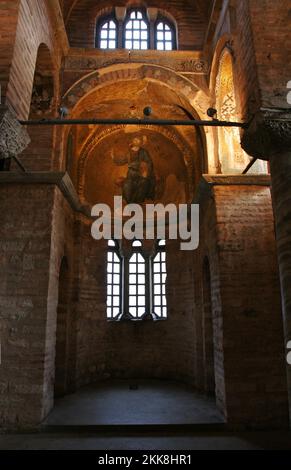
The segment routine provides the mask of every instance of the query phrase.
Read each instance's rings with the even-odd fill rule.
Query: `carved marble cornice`
[[[248,154],[256,158],[265,160],[269,160],[271,155],[278,154],[288,150],[291,151],[291,109],[274,109],[262,108],[258,114],[254,118],[250,124],[249,128],[245,130],[242,139],[242,147]]]
[[[8,158],[15,155],[16,156],[20,154],[28,145],[30,142],[30,138],[26,129],[21,125],[19,123],[16,117],[12,111],[7,108],[2,108],[0,111],[0,158]]]

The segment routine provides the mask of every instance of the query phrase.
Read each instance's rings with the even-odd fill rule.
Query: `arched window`
[[[145,259],[141,251],[142,245],[140,241],[134,241],[132,245],[133,253],[129,260],[129,281],[128,285],[129,289],[129,305],[128,310],[130,315],[134,318],[140,318],[146,314],[146,264]]]
[[[163,320],[167,318],[166,281],[167,276],[166,267],[166,241],[162,240],[154,243],[154,252],[149,252],[143,246],[142,242],[134,239],[127,253],[122,256],[119,243],[114,240],[109,240],[107,251],[107,318],[109,321],[130,320],[142,320],[150,317],[154,320]]]
[[[153,257],[152,264],[152,280],[153,302],[153,314],[159,318],[163,319],[167,318],[167,310],[166,287],[167,270],[166,267],[166,240],[160,240],[157,245],[155,256]]]
[[[113,49],[117,48],[117,26],[115,21],[111,18],[112,19],[107,19],[107,21],[102,23],[100,28],[99,29],[99,47],[102,49]]]
[[[149,29],[147,21],[142,11],[137,10],[133,10],[128,14],[128,19],[125,25],[125,36],[124,40],[125,48],[131,50],[145,50],[149,48]]]
[[[158,50],[162,50],[169,51],[175,49],[175,40],[174,27],[167,22],[163,20],[158,20],[156,27],[155,35],[156,39],[156,49]]]
[[[176,37],[176,29],[173,23],[163,16],[159,15],[157,21],[148,18],[145,11],[141,9],[130,9],[126,15],[124,20],[117,19],[113,10],[111,14],[98,20],[96,28],[96,47],[103,49],[109,49],[124,48],[130,50],[140,50],[157,49],[161,51],[170,51],[177,48]]]
[[[107,261],[107,316],[108,320],[112,320],[117,319],[121,315],[122,311],[122,259],[121,257],[118,243],[114,240],[108,240]]]

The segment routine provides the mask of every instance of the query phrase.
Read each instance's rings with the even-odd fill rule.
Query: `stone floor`
[[[196,433],[184,435],[141,435],[124,436],[109,434],[104,435],[68,434],[59,433],[51,434],[44,434],[8,435],[0,436],[0,451],[3,450],[257,450],[263,449],[266,450],[291,450],[291,433],[268,432],[236,433],[210,433]]]
[[[291,449],[291,432],[228,432],[213,400],[199,395],[187,386],[171,382],[157,381],[114,381],[86,387],[71,395],[57,401],[55,408],[37,432],[28,434],[12,434],[0,435],[0,450],[216,450]]]
[[[223,423],[222,418],[216,407],[214,400],[197,394],[191,388],[179,383],[155,380],[156,381],[111,381],[89,386],[81,389],[76,393],[57,400],[54,409],[46,421],[46,425],[139,425],[162,424],[180,424]]]

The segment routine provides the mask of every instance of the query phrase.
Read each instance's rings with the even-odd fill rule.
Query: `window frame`
[[[123,314],[123,309],[124,301],[123,303],[124,289],[124,258],[121,252],[120,245],[117,240],[112,239],[107,241],[106,260],[106,315],[107,321],[117,321]],[[112,292],[109,296],[108,292],[108,288],[111,284],[112,290],[114,285],[113,280],[110,284],[108,281],[108,274],[110,274],[108,270],[108,263],[109,265],[108,254],[111,253],[116,254],[119,259],[120,272],[119,273],[119,306],[118,304],[119,311],[118,315],[114,316],[113,311],[114,305],[108,306],[108,299],[110,295],[112,301],[115,296]],[[115,246],[109,246],[110,241],[114,242]],[[111,308],[111,316],[108,315],[108,309]],[[112,259],[111,263],[114,265],[114,261]],[[115,273],[113,268],[112,275]]]
[[[144,317],[149,315],[151,310],[150,311],[151,306],[149,300],[150,300],[149,293],[149,286],[150,288],[149,281],[150,281],[149,274],[149,257],[143,248],[142,240],[133,240],[130,252],[128,256],[127,265],[127,269],[128,271],[125,282],[125,290],[124,288],[126,302],[125,305],[126,305],[125,312],[129,315],[130,319],[136,321],[143,320]],[[145,278],[144,286],[145,288],[145,295],[144,293],[145,301],[145,310],[142,316],[134,315],[129,311],[130,307],[129,303],[130,295],[130,285],[134,285],[130,283],[130,260],[134,254],[140,254],[144,260],[145,272],[144,274]],[[141,242],[141,246],[132,246],[135,241]],[[138,281],[136,284],[138,290]],[[138,297],[138,295],[135,296]]]
[[[168,273],[167,264],[167,252],[166,247],[167,243],[165,239],[165,245],[160,245],[161,240],[156,240],[154,250],[150,258],[150,276],[151,292],[150,296],[151,302],[151,312],[153,317],[157,320],[167,320],[168,316],[168,309],[167,288],[166,290],[167,284]],[[154,276],[155,274],[154,269],[155,259],[157,255],[165,252],[165,261],[159,261],[159,264],[165,263],[166,268],[165,272],[166,278],[164,283],[160,281],[161,291],[164,285],[165,287],[165,292],[162,291],[161,294],[155,294],[155,290],[154,288],[156,284],[154,281]],[[165,306],[161,300],[161,305],[155,305],[155,296],[160,296],[161,298],[166,297],[166,303]],[[159,306],[162,310],[161,315],[157,314],[154,309]],[[163,309],[166,308],[166,314],[164,315]],[[162,275],[163,271],[158,272]]]
[[[95,48],[105,51],[112,51],[116,49],[118,49],[118,44],[119,26],[114,13],[110,13],[112,14],[104,16],[98,21],[97,22],[96,27]],[[101,37],[101,33],[103,28],[106,23],[111,23],[109,22],[113,21],[115,25],[116,36],[115,37],[115,48],[101,48],[101,41],[105,40]],[[110,38],[107,38],[106,41],[109,42]]]
[[[166,271],[165,272],[166,276],[165,283],[160,282],[161,288],[165,284],[165,291],[161,290],[161,297],[165,296],[166,300],[165,306],[162,301],[160,306],[162,309],[161,315],[155,313],[155,307],[154,288],[155,284],[154,279],[154,265],[156,256],[160,253],[166,253],[166,239],[163,246],[160,245],[161,240],[155,240],[153,248],[150,252],[144,248],[142,240],[133,240],[129,251],[124,254],[121,249],[119,241],[112,239],[107,242],[106,263],[106,317],[108,322],[116,322],[124,320],[135,321],[140,321],[149,318],[155,321],[167,320],[168,316],[168,305],[166,287],[168,273],[167,266],[167,259],[159,261],[160,265],[165,262]],[[135,285],[130,283],[130,260],[134,254],[139,254],[143,257],[145,267],[144,272],[145,279],[144,283],[145,291],[145,311],[140,317],[138,313],[134,314],[129,312],[130,304],[130,285]],[[113,297],[114,299],[113,288],[114,284],[112,278],[111,283],[108,282],[108,263],[114,264],[113,260],[109,262],[108,257],[109,252],[116,254],[120,260],[119,300],[119,311],[118,315],[113,316]],[[133,243],[138,241],[142,244],[139,246],[133,246]],[[109,296],[112,298],[111,305],[107,305]],[[108,294],[110,284],[112,286],[111,294]],[[114,242],[115,246],[109,246],[110,241]],[[111,316],[108,315],[108,309],[111,309]],[[138,301],[136,306],[132,306],[138,309]],[[138,282],[135,283],[138,290]],[[166,314],[162,310],[166,308]],[[160,274],[164,274],[161,269]],[[137,273],[132,273],[139,275],[138,270]],[[114,275],[114,268],[112,272]]]
[[[163,52],[169,52],[177,50],[177,29],[175,25],[169,20],[163,16],[159,15],[156,21],[155,20],[154,31],[154,47],[156,51]],[[170,50],[162,49],[164,50],[158,49],[158,42],[162,42],[165,43],[170,41],[162,40],[164,41],[158,40],[158,25],[163,22],[164,27],[163,32],[165,32],[165,26],[168,26],[172,34],[172,49]]]
[[[130,8],[127,12],[126,16],[123,22],[122,41],[122,47],[127,50],[141,51],[145,51],[150,49],[150,23],[147,17],[145,10],[142,8]],[[131,19],[131,14],[134,12],[143,14],[142,15],[142,20],[138,19],[137,21],[143,21],[146,23],[147,27],[147,48],[145,49],[140,48],[136,50],[133,46],[130,50],[126,47],[126,43],[127,39],[126,40],[127,25]],[[141,39],[138,40],[140,44],[140,46],[142,41],[146,41]],[[134,38],[132,38],[131,41],[134,42]],[[132,32],[136,30],[134,30],[132,27]],[[143,30],[139,29],[137,31],[141,31]]]

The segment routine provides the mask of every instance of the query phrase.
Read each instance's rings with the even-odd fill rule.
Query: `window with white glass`
[[[141,241],[135,241],[132,245],[133,253],[129,260],[128,286],[129,294],[129,301],[128,310],[130,315],[135,318],[140,318],[146,314],[147,303],[146,300],[146,262],[144,257],[141,251],[142,245]]]
[[[153,303],[153,314],[159,318],[163,319],[167,318],[167,310],[166,287],[167,272],[166,263],[166,240],[160,240],[157,245],[156,252],[152,260],[152,281]]]
[[[117,27],[116,23],[113,19],[109,19],[109,20],[102,24],[100,28],[99,39],[99,45],[101,49],[116,49],[117,47]]]
[[[159,50],[166,51],[170,51],[174,49],[174,28],[169,24],[163,21],[158,21],[156,27],[156,49]]]
[[[149,48],[149,27],[146,19],[142,11],[134,10],[129,13],[128,19],[125,24],[125,36],[124,40],[125,48],[129,50],[145,50]]]
[[[157,49],[161,51],[170,51],[176,49],[176,29],[173,23],[159,13],[157,20],[149,19],[147,15],[146,9],[128,9],[124,20],[117,20],[114,10],[108,17],[108,15],[98,20],[96,30],[96,47],[103,49],[107,49],[124,48],[128,50],[140,50]]]
[[[122,259],[120,255],[118,243],[114,240],[108,240],[107,261],[107,319],[112,320],[116,319],[122,314]]]
[[[107,261],[107,319],[111,321],[118,321],[123,319],[130,320],[143,320],[143,318],[151,316],[155,320],[163,320],[167,318],[166,281],[167,277],[166,260],[166,243],[164,239],[154,243],[154,251],[150,253],[143,248],[143,243],[138,240],[133,241],[129,250],[124,257],[122,254],[118,242],[111,240],[108,242]]]

